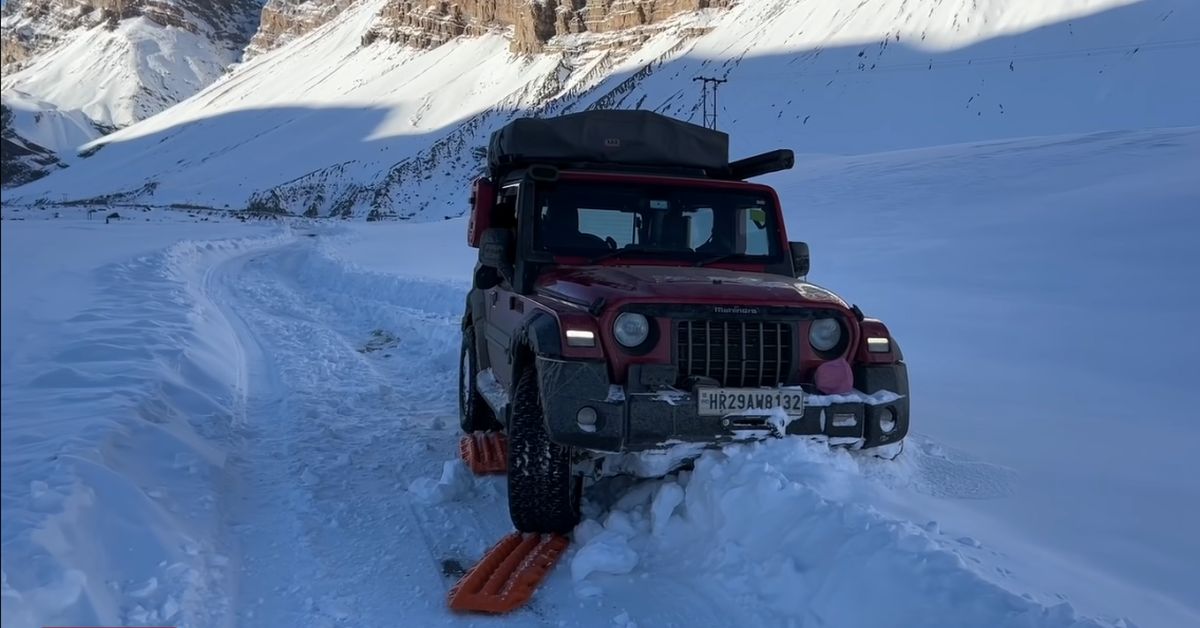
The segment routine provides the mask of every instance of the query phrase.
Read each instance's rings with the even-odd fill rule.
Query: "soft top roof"
[[[492,134],[488,154],[489,168],[493,176],[514,169],[535,164],[563,166],[593,164],[702,169],[714,173],[729,168],[729,139],[727,134],[652,112],[640,110],[595,110],[548,118],[517,118]]]

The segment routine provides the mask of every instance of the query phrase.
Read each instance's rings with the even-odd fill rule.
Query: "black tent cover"
[[[500,171],[533,164],[561,165],[574,163],[623,164],[634,166],[698,168],[713,171],[729,167],[729,139],[727,134],[649,111],[637,110],[593,110],[549,118],[517,118],[492,134],[488,154],[489,167],[494,175]]]

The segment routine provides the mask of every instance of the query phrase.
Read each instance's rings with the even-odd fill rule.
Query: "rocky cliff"
[[[268,0],[263,7],[259,27],[246,51],[246,57],[250,58],[254,56],[284,45],[333,19],[356,0]]]
[[[519,53],[538,53],[553,47],[551,40],[557,36],[585,33],[610,33],[657,25],[680,13],[702,9],[728,7],[734,0],[391,0],[384,5],[373,24],[363,35],[363,43],[381,40],[422,48],[432,48],[459,36],[475,36],[494,30],[511,32],[511,51]],[[261,26],[248,51],[248,56],[261,53],[285,44],[331,20],[352,4],[354,0],[269,0],[263,10]]]
[[[709,8],[722,8],[731,4],[733,0],[460,0],[456,2],[394,0],[381,12],[378,20],[365,37],[369,40],[377,38],[419,47],[433,47],[460,35],[477,35],[492,29],[512,29],[511,51],[518,53],[536,53],[545,51],[553,38],[558,36],[585,33],[609,33],[659,24],[680,13]]]

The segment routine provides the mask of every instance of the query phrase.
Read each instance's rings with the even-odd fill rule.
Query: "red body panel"
[[[856,321],[847,304],[835,294],[813,284],[777,275],[741,272],[714,268],[643,266],[606,266],[602,267],[560,267],[543,274],[537,284],[537,305],[556,316],[562,329],[585,329],[598,333],[599,346],[591,349],[563,346],[564,357],[583,359],[607,359],[614,383],[624,383],[628,366],[637,363],[671,363],[674,339],[670,320],[658,317],[651,319],[657,324],[659,341],[651,351],[643,355],[633,355],[622,348],[611,335],[612,326],[623,305],[635,303],[678,305],[782,306],[809,308],[827,308],[839,311],[850,328],[847,349],[840,357],[851,359],[860,342]],[[796,345],[799,351],[795,376],[801,381],[811,381],[812,373],[827,357],[821,357],[802,339]],[[604,299],[604,310],[597,320],[586,308],[599,299]],[[798,339],[808,338],[807,322],[801,322],[796,330]]]
[[[610,305],[628,301],[643,301],[667,303],[748,304],[801,306],[832,305],[848,309],[847,304],[835,294],[816,285],[783,276],[710,267],[631,265],[622,259],[622,265],[579,267],[564,266],[546,272],[537,280],[536,289],[558,296],[589,303],[603,297]]]

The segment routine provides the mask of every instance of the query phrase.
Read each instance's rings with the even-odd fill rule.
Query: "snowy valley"
[[[53,625],[289,626],[962,626],[1172,628],[1200,625],[1200,485],[1191,469],[1194,321],[1200,310],[1194,236],[1200,229],[1200,83],[1200,6],[1188,0],[1001,0],[498,2],[289,1],[49,4],[39,12],[85,16],[51,25],[29,17],[37,3],[5,3],[4,151],[50,174],[3,190],[1,624],[20,628]],[[813,246],[812,278],[883,319],[903,341],[913,387],[914,434],[891,462],[799,437],[704,452],[692,469],[653,480],[607,479],[590,489],[569,550],[527,607],[500,619],[450,613],[447,590],[510,527],[503,477],[472,477],[456,455],[460,317],[477,252],[465,246],[467,197],[490,132],[516,116],[637,107],[701,122],[698,75],[724,76],[717,119],[736,157],[785,146],[798,152],[796,168],[761,178],[780,192],[791,236]],[[22,48],[11,53],[10,24],[35,33]]]

